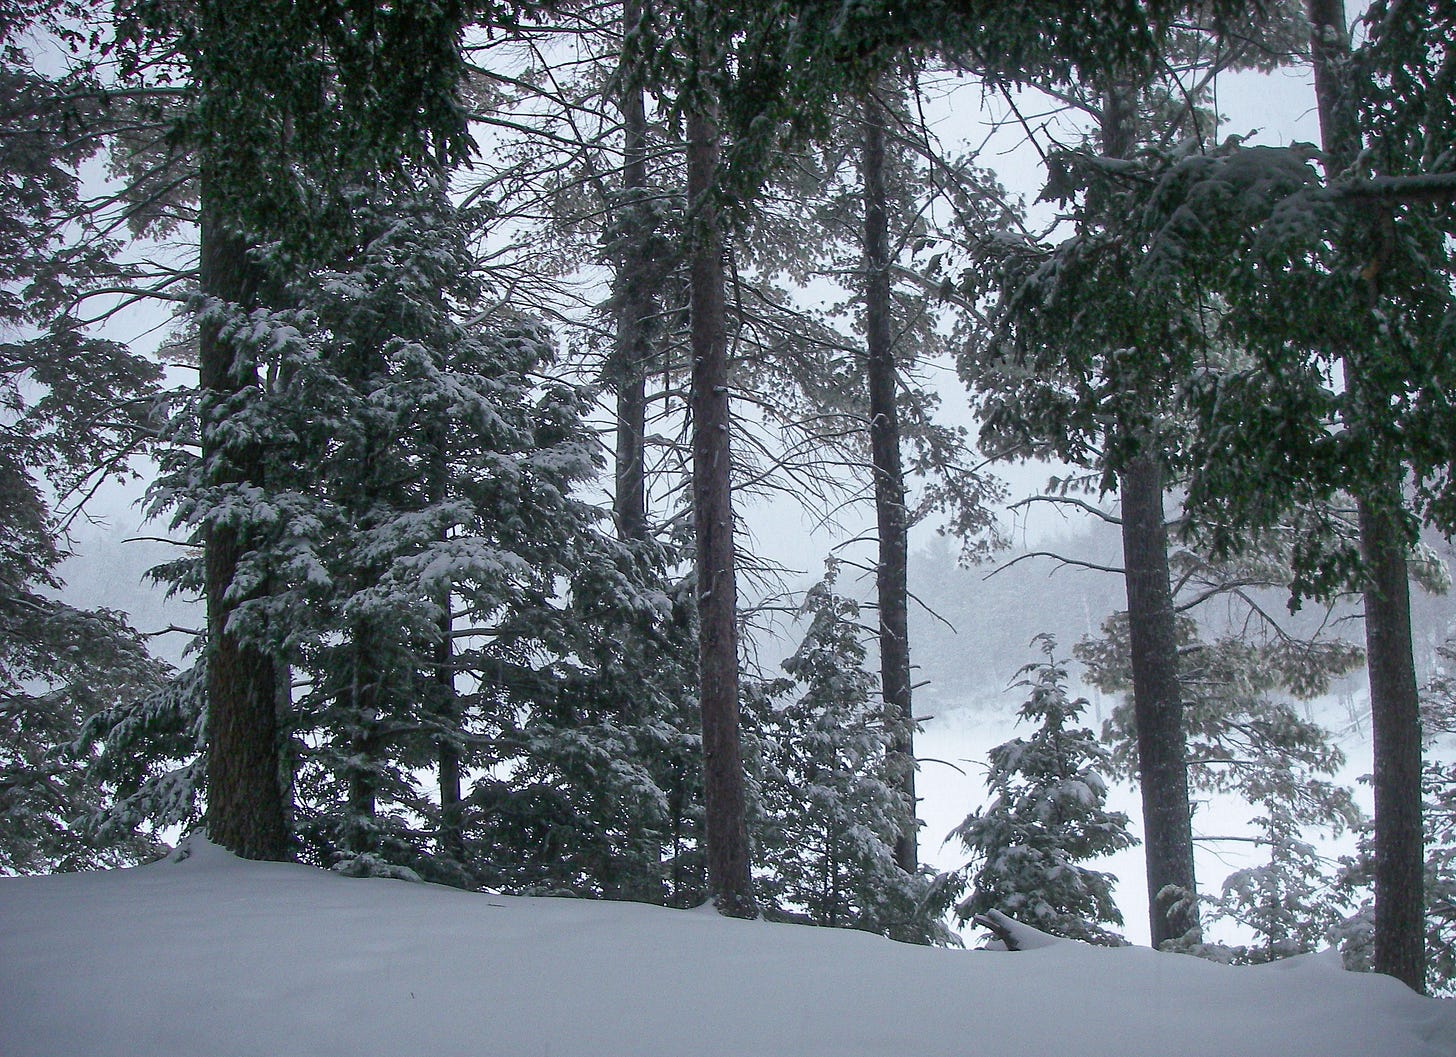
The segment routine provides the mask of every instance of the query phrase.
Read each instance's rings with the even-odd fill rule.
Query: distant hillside
[[[1029,642],[1040,632],[1052,633],[1065,657],[1082,636],[1096,633],[1106,616],[1126,608],[1125,588],[1120,575],[1068,564],[1023,550],[1004,552],[985,566],[962,567],[953,542],[939,538],[910,556],[910,588],[919,604],[912,606],[910,628],[912,657],[924,686],[919,699],[973,707],[980,703],[992,704],[1021,666],[1039,655]],[[1456,631],[1456,597],[1412,590],[1412,614],[1417,666],[1422,682],[1434,673],[1439,660],[1434,650]],[[1255,592],[1256,601],[1291,631],[1308,636],[1326,624],[1324,633],[1364,644],[1357,599],[1344,604],[1328,622],[1323,607],[1311,604],[1289,615],[1285,591]],[[1114,527],[1090,524],[1086,530],[1039,543],[1030,551],[1051,553],[1091,565],[1116,568],[1121,564],[1121,541]],[[1243,617],[1243,609],[1213,602],[1194,611],[1212,633],[1229,633]],[[1339,690],[1362,695],[1363,673],[1354,673]],[[1434,537],[1426,542],[1450,563],[1452,545]]]

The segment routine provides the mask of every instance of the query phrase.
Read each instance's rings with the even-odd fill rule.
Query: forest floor
[[[1236,968],[1140,948],[1103,949],[1063,940],[1016,952],[918,948],[855,932],[723,919],[710,909],[675,911],[637,904],[487,895],[401,881],[350,879],[302,865],[245,862],[198,840],[183,859],[110,872],[0,879],[0,1048],[5,1057],[224,1057],[429,1054],[433,1057],[819,1057],[1097,1055],[1124,1057],[1447,1057],[1456,1052],[1456,1000],[1424,999],[1390,978],[1344,972],[1333,954],[1312,955],[1266,966]]]

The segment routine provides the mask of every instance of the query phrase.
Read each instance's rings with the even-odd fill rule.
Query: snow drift
[[[854,932],[723,919],[710,910],[682,912],[643,905],[485,895],[398,881],[349,879],[300,865],[244,862],[200,841],[185,858],[129,870],[0,880],[0,1053],[10,1057],[260,1057],[425,1054],[435,1057],[690,1057],[840,1057],[1041,1055],[1195,1057],[1449,1057],[1456,1052],[1456,1002],[1420,997],[1390,978],[1345,973],[1331,954],[1253,968],[1232,968],[1140,948],[1102,949],[1066,941],[1012,953],[917,948]]]

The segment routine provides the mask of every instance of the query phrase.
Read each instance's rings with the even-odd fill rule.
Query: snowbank
[[[1452,1057],[1456,1052],[1456,1001],[1422,998],[1389,978],[1345,973],[1326,955],[1255,968],[1233,968],[1137,948],[1108,950],[1062,941],[1012,953],[923,949],[857,933],[723,919],[709,910],[681,912],[640,905],[489,896],[396,881],[348,879],[299,865],[250,863],[200,842],[185,860],[97,874],[0,879],[0,1053],[10,1057],[259,1057],[426,1054],[436,1057],[690,1057],[891,1057],[1073,1054],[1114,1057]]]

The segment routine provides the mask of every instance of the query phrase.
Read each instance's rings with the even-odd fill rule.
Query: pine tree
[[[85,825],[114,792],[86,767],[94,752],[81,741],[82,727],[96,714],[154,690],[167,674],[120,612],[82,609],[57,600],[67,527],[102,480],[129,474],[128,460],[155,432],[149,416],[159,374],[155,366],[117,342],[94,336],[79,307],[127,277],[129,270],[114,259],[119,247],[83,208],[80,168],[94,156],[111,125],[100,79],[81,46],[79,5],[8,5],[0,24],[0,171],[0,485],[0,810],[0,871],[27,872],[131,863],[156,854],[156,835],[130,825],[92,832]],[[42,72],[31,53],[50,46],[78,58],[55,76]]]
[[[1188,395],[1200,421],[1191,451],[1190,524],[1204,528],[1223,551],[1237,551],[1253,529],[1267,528],[1293,508],[1303,513],[1352,500],[1358,512],[1358,538],[1327,533],[1329,515],[1315,517],[1295,553],[1295,596],[1323,598],[1355,585],[1363,590],[1375,730],[1380,925],[1377,964],[1415,987],[1421,987],[1421,897],[1420,746],[1409,626],[1408,547],[1415,542],[1416,519],[1406,503],[1406,474],[1415,469],[1415,501],[1426,515],[1440,520],[1449,458],[1433,455],[1450,434],[1444,395],[1449,387],[1449,210],[1436,203],[1450,192],[1437,160],[1450,144],[1448,92],[1430,90],[1442,63],[1428,43],[1450,37],[1449,16],[1414,6],[1396,18],[1382,5],[1372,13],[1370,46],[1353,50],[1341,3],[1305,4],[1324,149],[1247,147],[1232,140],[1205,158],[1178,160],[1153,179],[1148,223],[1153,275],[1169,280],[1167,298],[1215,296],[1221,308],[1221,336],[1256,354],[1236,370],[1197,378]]]
[[[1045,932],[1101,944],[1119,945],[1121,937],[1103,926],[1123,923],[1112,894],[1114,876],[1087,868],[1079,863],[1135,845],[1126,815],[1105,810],[1107,787],[1101,772],[1111,764],[1109,755],[1089,729],[1072,726],[1086,708],[1085,698],[1069,699],[1065,666],[1055,658],[1055,644],[1048,635],[1037,639],[1047,660],[1023,666],[1019,685],[1027,688],[1028,696],[1017,715],[1039,726],[1029,739],[1014,739],[990,750],[987,784],[994,798],[985,808],[971,814],[952,833],[973,857],[960,873],[971,893],[955,908],[962,921],[994,909]]]
[[[782,665],[788,677],[756,685],[750,695],[759,766],[753,835],[763,863],[757,877],[758,890],[772,912],[819,925],[857,928],[920,942],[946,942],[948,934],[938,919],[944,908],[936,902],[941,893],[927,873],[905,870],[896,853],[908,807],[905,790],[895,775],[896,716],[879,705],[877,679],[865,667],[867,655],[858,604],[836,592],[837,563],[830,561],[826,577],[808,590],[799,613],[810,622],[797,649]]]
[[[395,169],[401,159],[458,158],[467,148],[459,99],[462,8],[410,2],[370,10],[367,18],[348,17],[340,5],[315,6],[304,12],[290,4],[255,5],[246,12],[209,0],[192,10],[150,0],[133,0],[115,11],[113,47],[129,86],[157,77],[184,86],[190,105],[178,112],[170,141],[195,169],[200,253],[197,309],[201,412],[193,420],[203,456],[186,478],[173,476],[176,516],[196,531],[206,553],[202,572],[208,606],[208,829],[214,840],[249,858],[285,858],[290,854],[288,797],[278,711],[288,674],[264,627],[235,616],[242,606],[265,611],[271,584],[245,574],[267,542],[275,513],[252,502],[265,481],[268,424],[259,397],[267,380],[259,373],[269,348],[255,344],[250,316],[285,307],[277,289],[295,276],[268,275],[256,256],[263,246],[281,242],[303,267],[325,260],[350,228],[343,189],[359,178]],[[376,61],[387,48],[391,62]]]
[[[670,758],[682,752],[681,707],[664,693],[680,664],[676,609],[658,585],[663,560],[649,541],[621,541],[604,532],[602,512],[575,494],[601,468],[589,426],[590,392],[552,377],[553,334],[506,304],[481,313],[494,297],[473,250],[491,213],[454,208],[437,176],[414,187],[391,185],[360,192],[353,211],[366,235],[363,243],[292,291],[299,308],[272,318],[279,356],[273,420],[283,425],[269,502],[281,512],[267,619],[307,686],[298,703],[300,827],[312,857],[352,873],[413,871],[423,876],[510,889],[671,899],[661,850],[670,840]],[[637,666],[659,673],[636,694],[624,690]],[[439,770],[438,798],[420,786],[419,770]]]
[[[1162,254],[1141,226],[1148,184],[1127,176],[1168,151],[1196,157],[1213,150],[1209,88],[1218,72],[1269,65],[1269,56],[1287,52],[1301,25],[1281,5],[1239,19],[1237,31],[1218,21],[1181,23],[1171,32],[1166,52],[1180,61],[1157,76],[1133,76],[1134,70],[1098,73],[1075,91],[1056,93],[1097,123],[1097,135],[1076,151],[1052,150],[1044,199],[1073,205],[1078,229],[1055,247],[1036,248],[1033,240],[990,232],[984,241],[992,271],[971,275],[967,292],[999,291],[988,332],[975,341],[995,356],[962,358],[967,380],[986,394],[986,436],[1002,452],[1050,451],[1098,474],[1103,493],[1116,488],[1123,508],[1117,521],[1122,531],[1135,704],[1153,937],[1157,943],[1191,934],[1198,924],[1187,762],[1184,749],[1185,691],[1180,682],[1165,495],[1187,469],[1191,428],[1182,404],[1199,378],[1218,375],[1231,345],[1220,334],[1221,305],[1197,284],[1182,285],[1183,271],[1175,251]]]

